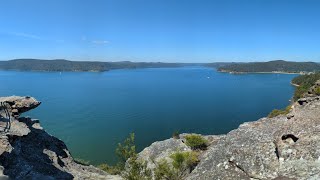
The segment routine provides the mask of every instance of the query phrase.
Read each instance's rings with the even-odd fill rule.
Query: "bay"
[[[41,106],[24,115],[38,119],[47,132],[63,140],[67,145],[73,156],[87,160],[94,164],[99,164],[105,162],[112,164],[116,161],[114,153],[117,143],[122,141],[131,132],[135,133],[138,150],[141,150],[153,142],[170,138],[174,131],[207,134],[222,134],[238,127],[241,123],[256,120],[267,115],[273,109],[286,107],[289,103],[289,99],[293,96],[294,87],[290,85],[291,79],[297,75],[290,74],[237,74],[219,73],[213,69],[204,67],[185,67],[175,68],[125,69],[99,73],[95,72],[34,72],[0,71],[0,96],[18,95],[22,96],[29,95],[34,97],[42,102]]]

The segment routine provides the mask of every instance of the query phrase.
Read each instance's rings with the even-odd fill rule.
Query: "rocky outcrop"
[[[171,160],[170,155],[178,151],[181,152],[189,152],[193,150],[190,147],[185,144],[185,136],[188,134],[181,134],[180,133],[179,138],[172,138],[162,141],[152,143],[149,147],[147,147],[142,151],[138,154],[139,159],[140,159],[147,162],[148,168],[152,169],[156,168],[156,164],[163,159],[165,159],[170,162]],[[222,136],[210,135],[206,135],[208,136],[204,136],[204,137],[208,142],[209,145],[212,145],[216,143]]]
[[[0,100],[1,103],[0,114],[0,179],[66,179],[123,179],[118,176],[112,176],[92,166],[87,166],[79,164],[75,162],[63,141],[60,140],[50,135],[44,131],[40,125],[38,120],[33,120],[29,118],[19,117],[20,113],[25,112],[40,105],[40,102],[31,97],[26,97],[12,96],[10,97],[1,97]]]
[[[248,122],[241,125],[236,129],[223,136],[204,136],[211,139],[210,144],[207,150],[201,153],[199,158],[200,162],[191,173],[187,175],[185,179],[191,180],[198,179],[224,179],[289,179],[320,179],[320,98],[317,96],[301,99],[292,105],[292,109],[288,115],[282,115],[272,118],[262,118],[254,122]],[[147,161],[151,168],[155,167],[155,162],[159,159],[169,157],[170,153],[180,149],[183,151],[191,151],[184,143],[183,139],[170,139],[163,141],[154,143],[149,147],[145,148],[140,154]]]

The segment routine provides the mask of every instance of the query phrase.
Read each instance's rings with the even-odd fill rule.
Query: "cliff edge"
[[[118,176],[113,176],[92,166],[87,166],[79,164],[75,162],[63,141],[50,135],[42,129],[38,120],[33,120],[29,118],[19,117],[21,113],[28,111],[40,105],[40,102],[31,97],[9,96],[11,97],[0,97],[1,106],[0,107],[0,178],[3,179],[122,179]]]
[[[271,179],[283,180],[306,179],[320,179],[320,96],[314,96],[301,99],[294,103],[289,114],[270,118],[262,118],[257,121],[244,123],[234,130],[225,135],[215,136],[216,135],[202,136],[210,142],[207,150],[201,151],[198,165],[182,179],[192,180],[197,179],[203,180],[208,179],[241,179],[245,180],[256,179],[264,180]],[[146,160],[150,169],[155,168],[158,161],[164,158],[168,158],[173,152],[180,151],[192,151],[185,143],[184,135],[179,139],[170,138],[164,141],[156,142],[146,148],[139,154],[141,159]]]

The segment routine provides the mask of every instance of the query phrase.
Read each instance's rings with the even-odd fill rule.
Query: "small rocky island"
[[[210,135],[202,136],[209,143],[205,149],[198,150],[198,161],[195,166],[184,174],[182,179],[195,180],[219,179],[223,180],[230,179],[262,179],[288,180],[299,179],[320,179],[320,97],[312,92],[316,91],[308,91],[305,97],[299,99],[293,103],[288,113],[279,115],[271,118],[267,117],[253,122],[244,123],[234,130],[225,135]],[[34,120],[20,116],[21,113],[37,107],[41,104],[35,98],[27,97],[12,96],[0,98],[1,106],[0,112],[1,116],[0,158],[1,176],[5,178],[16,179],[124,179],[119,175],[111,175],[93,166],[87,166],[79,164],[73,159],[64,142],[46,133],[41,127],[38,120]],[[175,152],[190,152],[195,151],[186,144],[187,134],[182,134],[177,137],[153,143],[138,154],[138,159],[146,161],[146,166],[154,175],[154,170],[160,161],[169,157]],[[319,80],[311,89],[316,89],[320,87]]]

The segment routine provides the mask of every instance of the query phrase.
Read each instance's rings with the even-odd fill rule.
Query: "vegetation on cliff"
[[[170,179],[171,180],[181,180],[187,173],[191,172],[198,163],[199,161],[198,157],[198,153],[192,151],[190,152],[178,152],[180,151],[173,153],[170,157],[172,161],[170,164],[166,159],[162,159],[157,165],[156,169],[154,171],[156,180]]]
[[[268,117],[270,118],[275,117],[279,115],[285,115],[289,113],[291,109],[291,106],[290,105],[285,108],[283,109],[278,110],[280,109],[275,109],[269,113]]]
[[[260,72],[281,72],[292,73],[309,72],[320,71],[320,65],[319,63],[311,62],[293,62],[281,60],[274,60],[276,61],[262,62],[241,63],[235,63],[223,66],[218,69],[220,71],[227,72],[244,73],[248,73],[253,72],[251,73]]]
[[[131,133],[128,138],[125,139],[123,143],[119,143],[117,148],[116,150],[116,154],[119,160],[117,164],[113,166],[111,166],[107,164],[102,164],[98,166],[101,169],[113,175],[118,174],[128,180],[148,180],[152,178],[151,170],[147,168],[147,165],[145,161],[139,160],[137,155],[135,143],[135,137],[134,133]]]
[[[296,77],[292,80],[292,84],[294,84],[297,86],[295,92],[294,91],[294,96],[293,98],[295,101],[299,99],[300,98],[302,98],[305,93],[307,93],[310,88],[315,85],[316,81],[320,79],[320,72],[317,72],[317,73],[305,75],[303,75]],[[320,91],[319,89],[315,89],[317,95],[320,95]]]
[[[151,179],[162,180],[166,179],[175,180],[180,180],[192,171],[196,166],[199,162],[199,154],[202,147],[207,147],[207,140],[202,137],[203,136],[193,134],[185,136],[186,140],[186,144],[189,143],[190,147],[194,147],[194,151],[182,151],[177,150],[173,153],[167,158],[160,159],[160,161],[155,162],[154,161],[155,165],[154,169],[150,169],[147,162],[143,158],[139,157],[136,151],[135,141],[135,137],[133,133],[131,133],[128,138],[125,139],[123,143],[119,143],[116,150],[116,154],[119,160],[115,166],[111,166],[106,164],[102,164],[97,167],[113,175],[117,174],[128,180],[147,180]]]
[[[318,73],[314,73],[305,75],[301,75],[294,78],[291,82],[292,84],[296,86],[293,97],[293,101],[297,101],[298,99],[302,98],[309,92],[310,94],[319,95],[320,95],[320,86],[315,86],[317,81],[320,80],[320,72],[316,72]],[[269,113],[268,117],[270,118],[275,117],[279,115],[284,115],[289,113],[291,108],[291,104],[284,109],[275,109],[271,112]]]
[[[185,137],[186,141],[186,145],[190,147],[191,149],[196,150],[204,150],[206,149],[208,145],[206,144],[208,144],[207,140],[202,137],[202,136],[195,134],[189,134],[191,135],[186,135]]]

